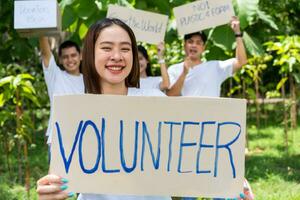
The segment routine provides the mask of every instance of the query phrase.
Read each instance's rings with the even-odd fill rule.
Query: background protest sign
[[[69,179],[69,191],[88,193],[182,196],[235,197],[242,192],[244,175],[244,152],[246,121],[246,101],[238,99],[210,98],[182,97],[178,98],[90,95],[54,96],[54,106],[53,135],[51,147],[51,157],[50,172]]]
[[[157,44],[164,41],[164,38],[166,30],[168,20],[168,16],[151,12],[148,12],[136,9],[132,9],[114,5],[109,5],[107,13],[107,17],[119,18],[127,24],[133,30],[136,37],[138,41],[146,42],[152,44]]]
[[[14,2],[14,27],[20,34],[24,36],[39,35],[47,35],[58,34],[61,30],[61,19],[59,7],[56,0],[19,0]]]
[[[192,3],[177,7],[173,9],[176,20],[177,29],[179,34],[183,35],[195,32],[209,28],[225,24],[229,22],[234,15],[234,11],[231,0],[199,0]]]

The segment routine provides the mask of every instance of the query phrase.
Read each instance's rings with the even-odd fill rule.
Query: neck
[[[102,92],[102,94],[120,95],[127,95],[128,91],[128,89],[125,84],[125,82],[118,84],[110,84],[105,82],[101,82]]]
[[[198,58],[191,58],[191,60],[193,64],[192,68],[197,65],[198,65],[202,63],[201,59],[197,57]]]
[[[147,75],[145,71],[141,72],[140,73],[140,78],[147,78]]]
[[[74,76],[79,76],[80,75],[80,71],[79,70],[77,71],[68,71],[66,72]]]

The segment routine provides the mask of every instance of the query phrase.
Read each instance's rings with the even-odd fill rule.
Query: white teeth
[[[109,69],[114,71],[118,71],[122,69],[122,67],[112,66],[108,67]]]

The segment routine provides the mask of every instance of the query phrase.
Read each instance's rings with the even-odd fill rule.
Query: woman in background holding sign
[[[148,54],[147,50],[142,46],[140,44],[138,47],[138,54],[140,69],[140,88],[151,89],[158,89],[162,91],[164,91],[168,89],[170,85],[169,77],[164,57],[164,50],[165,50],[163,41],[161,43],[157,45],[158,58],[158,62],[160,65],[161,77],[158,77],[152,76],[151,65]]]
[[[138,60],[138,52],[134,35],[131,29],[126,24],[119,20],[107,18],[91,26],[86,36],[83,51],[83,71],[85,87],[87,93],[96,94],[126,95],[131,96],[164,96],[164,94],[158,90],[148,90],[139,89],[139,76],[140,72]],[[75,194],[66,192],[67,186],[67,180],[53,174],[51,175],[47,175],[38,180],[37,185],[37,190],[40,200],[65,199],[74,195]],[[171,197],[137,196],[128,196],[96,194],[80,194],[78,198],[80,200],[115,200],[119,199],[130,200],[171,200]]]

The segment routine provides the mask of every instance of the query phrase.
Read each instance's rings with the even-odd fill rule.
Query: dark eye
[[[127,52],[131,50],[131,49],[127,47],[124,47],[122,48],[121,49],[122,52]]]
[[[110,51],[111,49],[111,47],[101,47],[102,50],[106,51]]]

